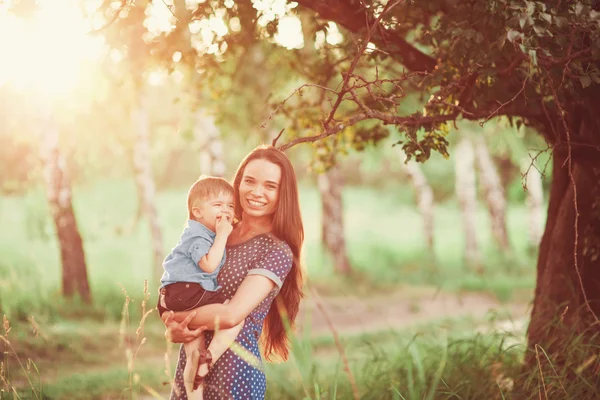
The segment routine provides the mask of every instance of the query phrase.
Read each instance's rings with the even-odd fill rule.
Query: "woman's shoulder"
[[[293,259],[293,254],[291,248],[286,241],[279,238],[272,233],[268,233],[263,235],[264,241],[265,251],[269,253],[274,252],[280,252],[289,257]]]

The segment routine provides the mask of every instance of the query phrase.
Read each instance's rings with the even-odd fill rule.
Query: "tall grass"
[[[540,347],[536,347],[539,367],[523,368],[523,356],[525,352],[523,329],[510,332],[497,329],[496,316],[491,314],[491,320],[464,320],[436,322],[397,332],[376,332],[358,337],[341,338],[356,387],[352,385],[337,348],[326,345],[327,341],[312,339],[309,328],[293,338],[292,359],[284,364],[266,364],[267,399],[299,400],[318,399],[397,399],[414,400],[461,399],[468,400],[491,399],[596,399],[600,395],[597,357],[593,346],[575,336],[563,354],[549,354]],[[126,292],[120,329],[116,326],[113,332],[113,346],[121,353],[120,357],[101,368],[83,364],[52,379],[47,380],[48,369],[38,369],[32,359],[24,356],[12,343],[23,344],[15,338],[6,319],[0,342],[8,344],[0,371],[0,389],[3,397],[15,399],[168,399],[169,385],[161,385],[172,376],[172,371],[165,372],[157,345],[164,342],[143,317],[138,324],[130,324],[130,299]],[[49,354],[43,367],[58,369],[62,368],[60,348]],[[81,331],[78,336],[71,333],[70,342],[86,341],[90,333]],[[21,370],[15,382],[8,373],[8,357],[11,361],[11,368]],[[153,356],[143,356],[141,350],[149,346]],[[557,358],[571,358],[570,364],[561,363]],[[177,352],[170,353],[170,364],[174,362]],[[472,333],[475,328],[480,332],[484,327],[485,333]]]

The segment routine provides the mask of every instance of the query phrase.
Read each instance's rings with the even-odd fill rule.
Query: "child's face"
[[[201,223],[214,232],[216,231],[216,225],[217,219],[223,216],[229,218],[230,220],[233,218],[234,210],[234,200],[233,195],[224,193],[223,192],[218,195],[199,202],[197,205],[192,208],[192,212],[196,220]]]

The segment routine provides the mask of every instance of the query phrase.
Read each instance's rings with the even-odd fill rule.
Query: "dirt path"
[[[298,321],[299,328],[309,323],[311,336],[319,336],[327,334],[330,330],[326,318],[316,305],[319,300],[336,330],[341,334],[356,334],[366,332],[374,332],[389,329],[401,329],[427,322],[446,318],[473,317],[483,317],[492,310],[506,310],[513,318],[522,318],[528,314],[527,304],[501,304],[489,295],[473,293],[455,294],[438,292],[434,289],[417,289],[411,288],[386,295],[367,298],[345,297],[338,297],[316,298],[312,295],[303,301]]]

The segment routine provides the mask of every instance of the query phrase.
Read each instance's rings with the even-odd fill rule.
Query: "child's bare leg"
[[[209,351],[212,358],[211,364],[217,361],[233,343],[240,332],[244,325],[244,320],[241,323],[231,328],[227,329],[215,330],[213,338],[207,350]],[[208,363],[201,363],[198,368],[197,373],[199,376],[203,377],[207,375],[209,371],[209,367]]]
[[[188,342],[184,343],[184,349],[186,356],[186,364],[184,369],[183,374],[184,385],[188,395],[192,392],[194,379],[197,373],[199,357],[200,353],[200,349],[204,350],[204,342],[202,334],[200,337]]]

